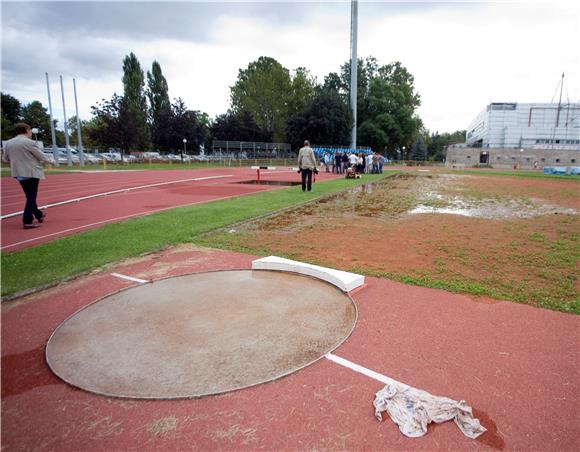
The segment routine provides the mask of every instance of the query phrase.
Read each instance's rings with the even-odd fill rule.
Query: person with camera
[[[32,129],[27,123],[19,123],[15,125],[16,137],[5,142],[3,160],[10,163],[12,177],[18,180],[22,188],[26,198],[26,202],[23,213],[22,220],[24,229],[30,229],[39,227],[45,220],[46,214],[39,210],[37,204],[37,198],[39,181],[45,178],[42,163],[52,163],[39,148],[36,141],[32,141]],[[38,222],[34,223],[35,217]]]
[[[298,163],[299,171],[301,175],[301,183],[303,192],[307,191],[310,192],[312,187],[312,178],[313,172],[317,174],[318,172],[317,167],[318,167],[315,155],[312,149],[308,140],[304,140],[304,147],[301,148],[298,155]]]

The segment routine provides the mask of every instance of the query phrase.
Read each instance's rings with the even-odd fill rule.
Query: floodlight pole
[[[70,149],[70,145],[68,133],[68,128],[66,112],[65,103],[64,91],[63,84],[62,75],[60,75],[60,82],[62,99],[63,107],[64,123],[65,143],[67,155],[67,163],[69,167],[73,165],[71,152]]]
[[[79,116],[76,86],[76,81],[73,77],[73,84],[75,103],[76,112],[77,128],[77,139],[78,149],[80,161],[80,166],[84,166],[85,164],[84,152],[81,135],[81,124]]]
[[[58,153],[56,141],[56,136],[53,117],[52,108],[51,97],[49,83],[49,77],[47,72],[45,72],[47,88],[48,97],[49,111],[51,131],[52,145],[53,153],[53,157],[55,161],[55,166],[59,166],[58,157]]]
[[[357,53],[357,33],[358,11],[358,4],[357,0],[351,0],[351,66],[350,93],[350,101],[353,119],[353,123],[351,131],[351,148],[356,150],[357,136],[357,89],[358,85],[357,78],[358,73],[357,68],[358,64]]]

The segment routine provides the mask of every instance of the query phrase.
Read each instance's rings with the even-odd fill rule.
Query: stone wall
[[[515,168],[540,169],[546,166],[580,166],[580,150],[538,149],[518,149],[508,148],[504,149],[500,148],[455,148],[449,147],[447,151],[445,164],[447,167],[464,168],[475,167],[508,168]],[[484,164],[480,163],[480,158],[483,153],[488,156],[488,163]]]

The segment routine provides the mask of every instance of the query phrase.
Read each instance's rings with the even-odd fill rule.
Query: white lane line
[[[39,209],[46,209],[50,207],[53,207],[80,201],[113,194],[138,190],[146,188],[155,187],[172,184],[193,181],[200,181],[221,178],[233,177],[233,175],[220,175],[216,176],[212,176],[197,178],[179,180],[146,185],[135,187],[124,188],[112,191],[95,194],[59,202],[40,206]],[[1,220],[21,215],[23,211],[13,213],[4,215],[0,217]]]
[[[145,280],[129,276],[116,273],[111,273],[112,276],[123,279],[139,283],[147,283],[152,282],[149,280]]]
[[[328,359],[338,364],[348,368],[354,371],[362,374],[366,376],[379,381],[385,384],[396,385],[406,389],[411,387],[395,380],[359,365],[338,356],[331,353],[328,353],[324,356]]]

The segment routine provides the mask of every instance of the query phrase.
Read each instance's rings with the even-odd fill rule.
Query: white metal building
[[[575,150],[580,150],[580,103],[557,104],[553,103],[491,103],[471,122],[466,134],[466,142],[468,147],[497,148],[509,148]]]

